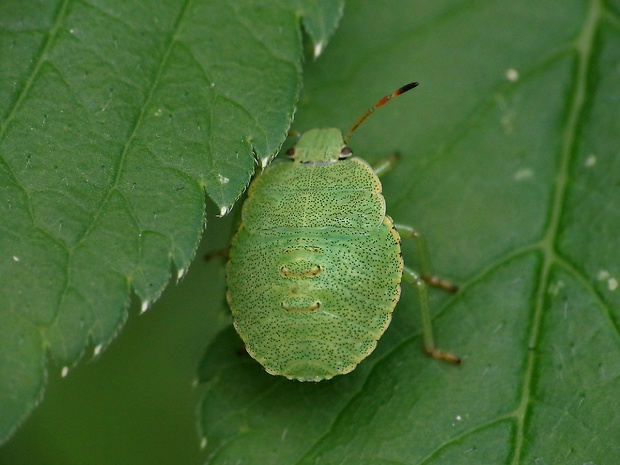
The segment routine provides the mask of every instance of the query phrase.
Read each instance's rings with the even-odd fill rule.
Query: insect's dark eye
[[[291,147],[286,151],[286,155],[290,158],[294,158],[295,154],[295,149]]]
[[[345,147],[341,149],[341,150],[339,158],[341,160],[345,159],[351,156],[352,155],[352,151],[349,147]]]

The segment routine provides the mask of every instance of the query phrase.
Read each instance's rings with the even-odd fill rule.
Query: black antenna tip
[[[412,89],[418,86],[419,86],[419,82],[413,82],[408,84],[407,84],[398,89],[398,95],[399,95]]]

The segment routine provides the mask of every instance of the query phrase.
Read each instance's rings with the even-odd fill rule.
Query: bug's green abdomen
[[[380,183],[366,163],[358,159],[326,164],[281,163],[270,168],[254,181],[243,209],[242,224],[233,241],[227,270],[228,298],[233,314],[235,327],[246,344],[248,352],[271,373],[294,379],[318,381],[349,372],[374,349],[377,341],[389,324],[392,312],[399,298],[402,267],[399,238],[386,212]]]

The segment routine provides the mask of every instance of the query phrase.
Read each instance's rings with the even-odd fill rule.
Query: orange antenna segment
[[[373,112],[377,109],[386,104],[389,100],[402,94],[418,86],[420,84],[417,82],[412,82],[401,87],[390,94],[385,96],[378,101],[373,107],[366,111],[366,112],[358,121],[353,124],[346,134],[344,138],[345,143],[349,140],[352,134]]]

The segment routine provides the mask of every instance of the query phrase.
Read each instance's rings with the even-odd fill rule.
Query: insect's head
[[[296,145],[287,151],[287,155],[295,161],[301,163],[324,164],[348,158],[352,155],[352,151],[346,145],[352,134],[376,109],[382,106],[392,99],[418,86],[418,82],[412,82],[401,87],[390,94],[383,97],[372,107],[368,110],[355,122],[344,136],[339,129],[333,128],[312,129],[302,134]]]
[[[295,146],[287,151],[287,155],[297,162],[318,164],[327,163],[350,157],[352,153],[350,149],[344,143],[342,132],[336,128],[322,128],[320,129],[312,129],[302,134]]]

